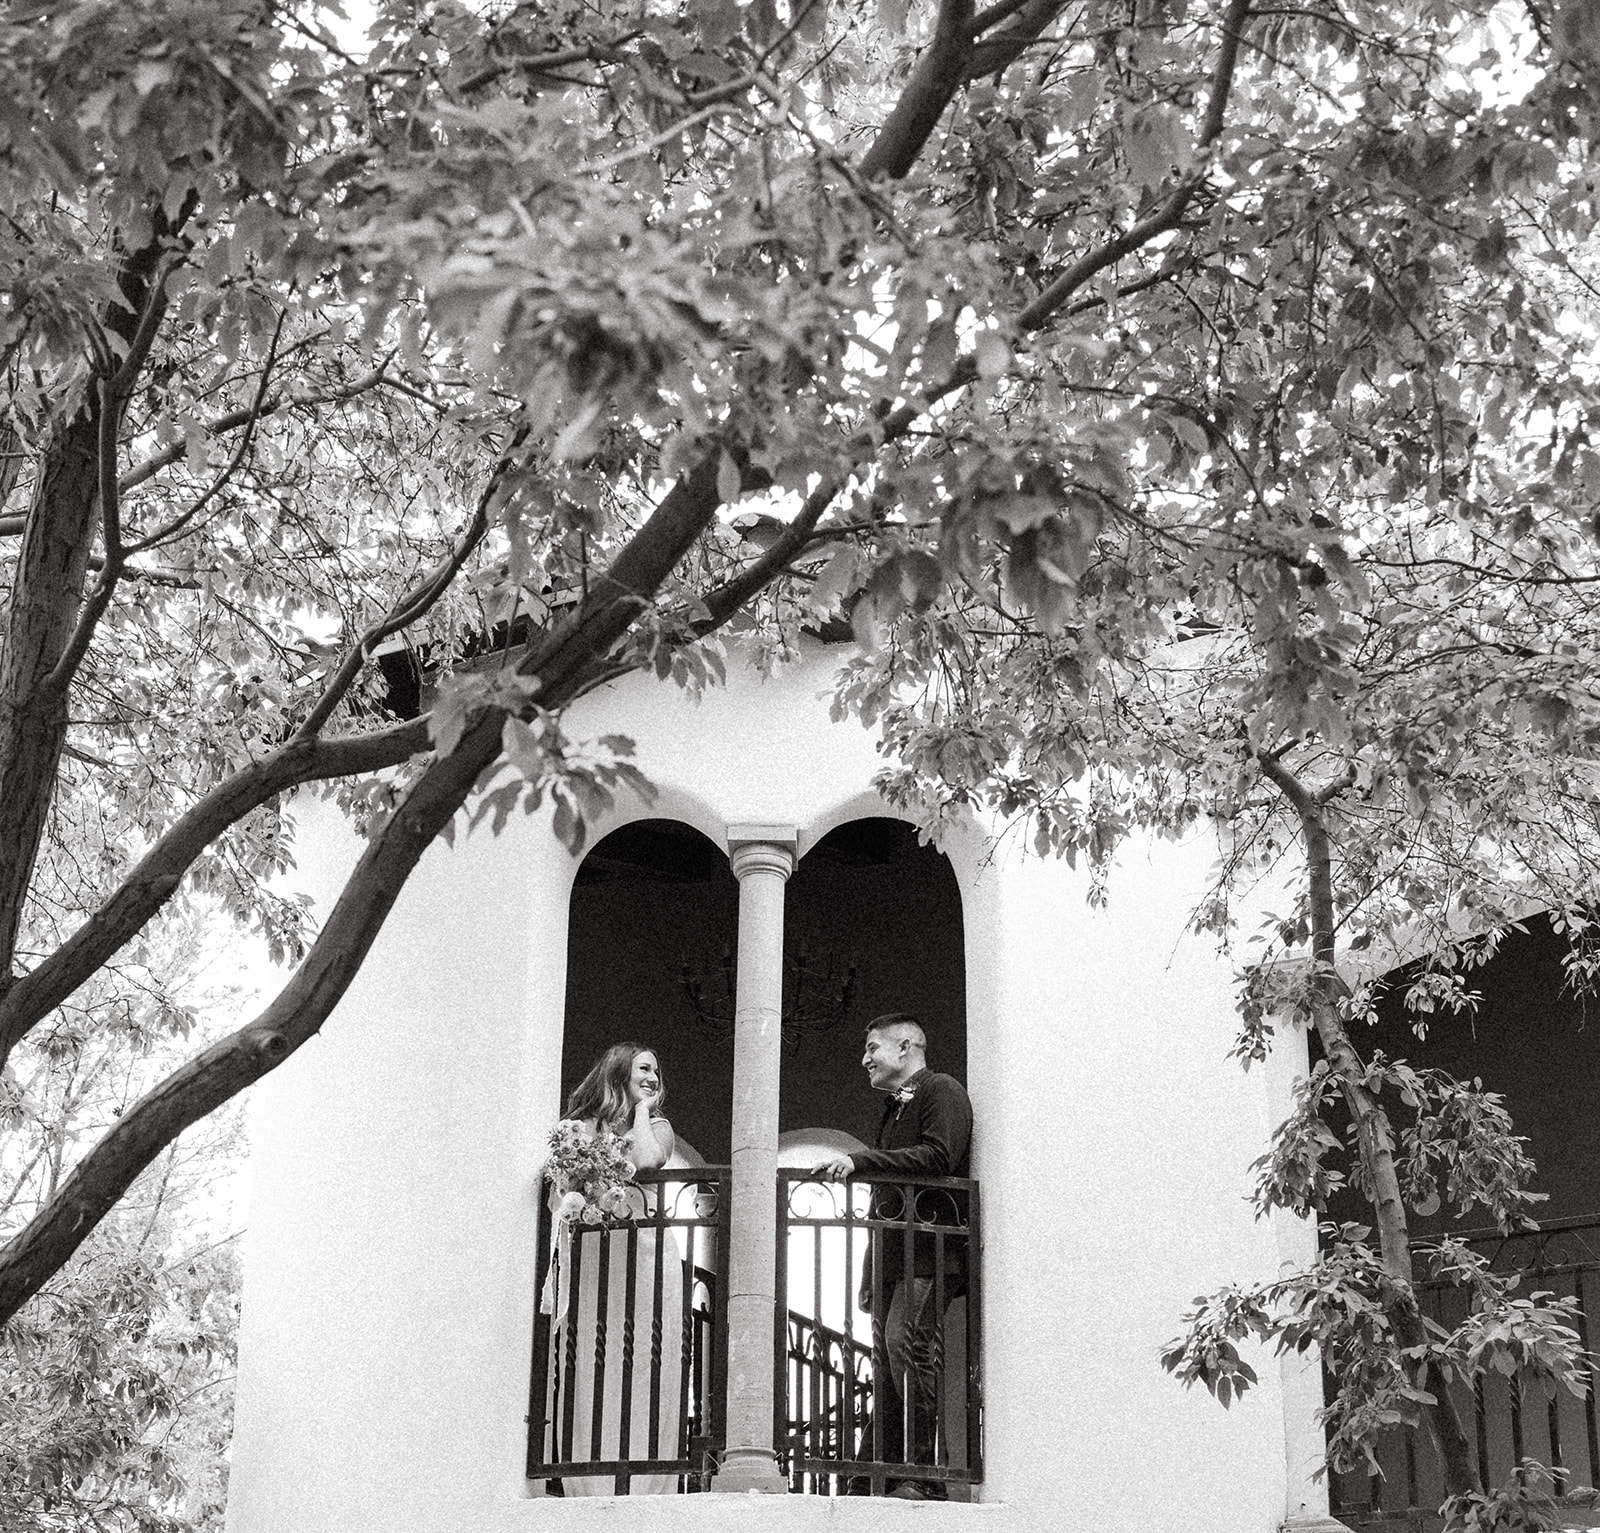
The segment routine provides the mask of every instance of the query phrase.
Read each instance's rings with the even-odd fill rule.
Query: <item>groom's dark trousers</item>
[[[875,1351],[875,1415],[882,1421],[882,1462],[932,1465],[934,1461],[943,1360],[943,1307],[966,1291],[965,1241],[945,1240],[942,1270],[937,1272],[936,1240],[927,1235],[911,1234],[909,1272],[904,1220],[910,1214],[913,1232],[919,1223],[965,1224],[964,1196],[954,1190],[873,1188],[871,1216],[890,1225],[875,1231],[862,1286],[862,1307],[873,1311]],[[875,1148],[854,1153],[854,1174],[883,1177],[968,1177],[972,1114],[966,1091],[953,1077],[923,1069],[886,1101]],[[862,1457],[872,1457],[871,1434],[862,1443]]]

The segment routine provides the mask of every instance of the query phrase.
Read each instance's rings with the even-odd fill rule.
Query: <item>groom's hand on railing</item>
[[[825,1180],[841,1180],[850,1177],[854,1172],[855,1167],[853,1159],[849,1154],[838,1154],[822,1161],[813,1167],[814,1174]]]

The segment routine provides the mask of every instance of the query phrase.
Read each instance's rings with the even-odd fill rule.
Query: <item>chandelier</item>
[[[796,1054],[805,1036],[826,1034],[848,1019],[853,1006],[858,970],[852,962],[840,979],[832,951],[819,971],[803,941],[792,956],[786,954],[780,1029],[783,1042]],[[714,994],[707,995],[707,984],[686,958],[679,967],[680,985],[690,1009],[693,1026],[704,1035],[725,1042],[733,1037],[736,1006],[736,966],[732,947],[724,945],[720,959],[720,987],[713,982]]]

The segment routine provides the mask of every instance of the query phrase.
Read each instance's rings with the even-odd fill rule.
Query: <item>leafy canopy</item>
[[[1104,866],[1129,827],[1223,823],[1226,854],[1203,923],[1227,933],[1233,892],[1298,837],[1310,876],[1268,936],[1313,958],[1287,1002],[1327,1032],[1341,1091],[1357,1108],[1392,1294],[1408,1282],[1397,1170],[1332,994],[1332,942],[1487,927],[1534,898],[1581,915],[1592,901],[1592,447],[1593,12],[1406,0],[1268,10],[1230,2],[719,0],[711,5],[382,3],[365,52],[345,46],[313,5],[245,0],[13,6],[0,23],[0,580],[0,1055],[9,1054],[138,934],[180,887],[213,891],[300,966],[261,1017],[198,1055],[122,1119],[0,1258],[0,1311],[14,1309],[177,1133],[286,1057],[322,1024],[419,856],[481,785],[491,823],[553,799],[570,847],[616,791],[640,789],[624,740],[569,742],[560,710],[583,690],[637,667],[695,686],[718,676],[725,635],[779,658],[806,628],[848,617],[862,648],[839,705],[885,727],[887,792],[937,818],[975,800],[1031,817],[1038,844]],[[332,784],[368,826],[368,852],[315,940],[261,882],[293,854],[279,795],[302,783]],[[381,654],[403,649],[428,679],[424,718],[389,719]],[[1242,990],[1247,1056],[1283,998],[1261,965]],[[61,826],[94,822],[103,857],[63,861]]]

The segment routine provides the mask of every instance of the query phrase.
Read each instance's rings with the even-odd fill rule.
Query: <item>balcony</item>
[[[692,1492],[707,1489],[725,1428],[727,1362],[726,1273],[729,1172],[725,1166],[638,1173],[629,1218],[558,1235],[548,1196],[541,1198],[535,1267],[543,1284],[535,1323],[529,1407],[528,1477],[548,1481],[551,1493],[626,1494],[643,1490]]]
[[[1482,1373],[1469,1386],[1454,1382],[1449,1386],[1467,1430],[1474,1465],[1487,1489],[1504,1485],[1515,1465],[1530,1457],[1558,1472],[1559,1488],[1569,1493],[1600,1486],[1600,1433],[1597,1429],[1595,1385],[1600,1382],[1591,1366],[1590,1388],[1581,1399],[1562,1388],[1514,1374]],[[1379,1439],[1377,1474],[1337,1474],[1330,1476],[1330,1508],[1335,1517],[1351,1526],[1395,1533],[1436,1533],[1442,1523],[1436,1512],[1445,1495],[1439,1457],[1426,1428],[1392,1428]],[[1506,1236],[1491,1232],[1465,1237],[1470,1245],[1490,1260],[1493,1272],[1521,1274],[1518,1295],[1542,1290],[1579,1301],[1577,1328],[1586,1349],[1592,1346],[1600,1316],[1600,1217],[1550,1222],[1539,1230]],[[1451,1283],[1418,1284],[1417,1295],[1424,1315],[1450,1329],[1467,1314],[1468,1291]],[[1564,1527],[1598,1523],[1594,1505],[1563,1514]]]
[[[778,1173],[779,1279],[775,1366],[785,1385],[775,1399],[774,1437],[792,1490],[823,1495],[884,1494],[890,1481],[914,1481],[943,1496],[982,1480],[982,1437],[978,1183],[960,1178],[864,1178],[843,1184],[820,1182],[806,1171],[783,1170]],[[888,1314],[891,1295],[884,1271],[891,1267],[921,1276],[929,1287],[919,1389],[892,1382],[884,1334],[857,1302],[865,1289],[872,1317]],[[906,1451],[920,1440],[925,1452]]]
[[[884,1494],[893,1482],[916,1481],[932,1495],[963,1499],[982,1473],[982,1440],[978,1184],[967,1179],[935,1178],[821,1183],[807,1171],[778,1172],[773,1441],[780,1471],[792,1492],[821,1495]],[[695,1493],[712,1489],[727,1430],[729,1170],[709,1167],[639,1174],[629,1218],[558,1236],[547,1198],[541,1198],[535,1257],[543,1291],[533,1335],[527,1474],[553,1495]],[[896,1267],[927,1283],[917,1384],[903,1391],[892,1384],[885,1335],[857,1305],[864,1274],[873,1314],[887,1315]]]

